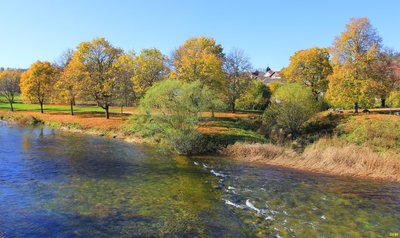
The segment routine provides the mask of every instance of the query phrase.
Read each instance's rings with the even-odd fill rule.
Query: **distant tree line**
[[[175,51],[171,57],[164,56],[158,49],[143,49],[138,55],[133,51],[126,51],[114,46],[104,38],[97,38],[89,42],[82,42],[73,50],[69,49],[63,53],[58,61],[54,63],[37,61],[31,65],[29,69],[24,72],[13,70],[4,70],[2,78],[10,79],[10,74],[18,72],[14,78],[18,89],[11,94],[20,93],[24,102],[38,103],[43,114],[43,106],[47,103],[58,103],[70,105],[72,116],[74,112],[74,106],[77,102],[90,104],[94,103],[105,110],[105,118],[109,118],[109,106],[120,106],[122,111],[124,106],[128,106],[138,103],[140,99],[144,97],[146,91],[156,83],[165,80],[176,80],[188,83],[196,81],[200,82],[200,88],[206,87],[213,92],[212,96],[221,99],[234,113],[238,101],[240,101],[241,109],[258,109],[261,102],[264,108],[267,94],[263,92],[268,90],[266,86],[260,83],[256,86],[254,80],[250,77],[251,65],[248,59],[241,50],[235,49],[227,55],[224,54],[222,46],[216,43],[214,39],[205,37],[190,38]],[[254,87],[261,87],[260,96],[255,100],[248,96],[241,98],[252,87],[254,92],[259,92]],[[210,106],[210,110],[214,112],[217,108]],[[8,95],[11,103],[13,103],[12,95]],[[2,90],[2,92],[10,92],[9,88]]]
[[[251,77],[252,66],[249,59],[242,50],[235,49],[225,54],[223,47],[212,38],[204,37],[190,38],[174,51],[171,57],[164,56],[158,49],[144,49],[139,53],[124,50],[114,46],[104,38],[96,38],[89,42],[82,42],[76,48],[65,51],[56,63],[36,61],[27,71],[7,69],[0,70],[0,97],[9,103],[12,111],[15,98],[20,92],[24,101],[38,103],[42,113],[45,103],[54,103],[69,104],[72,116],[74,112],[74,107],[77,103],[94,104],[104,109],[106,119],[110,117],[109,106],[120,106],[122,113],[125,106],[138,105],[152,87],[158,87],[161,92],[147,96],[146,103],[160,110],[163,100],[175,101],[181,87],[186,88],[185,84],[194,83],[200,92],[208,92],[201,94],[190,94],[194,104],[178,104],[195,106],[201,101],[201,108],[214,114],[215,110],[266,110],[265,116],[293,133],[299,130],[303,122],[312,116],[313,112],[330,107],[353,108],[356,113],[360,108],[368,108],[376,106],[400,106],[400,82],[399,78],[400,54],[382,46],[382,40],[367,18],[352,19],[346,26],[345,31],[335,38],[332,47],[328,48],[315,47],[299,51],[290,57],[290,64],[281,70],[284,81],[267,84]],[[166,98],[158,83],[170,80],[182,86],[176,86],[169,98]],[[207,95],[207,100],[199,99],[199,95]],[[300,86],[289,86],[294,83]],[[157,102],[149,103],[152,99]],[[283,120],[297,120],[291,122]],[[314,100],[309,103],[310,97]]]
[[[299,133],[304,123],[317,112],[330,107],[353,108],[356,113],[362,108],[394,106],[400,106],[400,54],[382,46],[382,40],[367,18],[352,18],[342,33],[336,37],[331,48],[312,48],[298,51],[290,57],[290,64],[281,70],[283,81],[266,84],[252,77],[252,67],[249,59],[242,50],[235,49],[225,54],[223,47],[212,38],[204,37],[190,38],[174,51],[170,57],[164,55],[157,49],[144,49],[138,53],[124,50],[114,46],[104,38],[96,38],[89,42],[82,42],[74,49],[69,49],[63,53],[58,61],[54,63],[37,61],[26,71],[9,69],[0,69],[0,98],[8,102],[12,111],[16,95],[20,94],[25,102],[39,103],[42,114],[44,105],[48,103],[69,104],[72,116],[76,104],[94,104],[104,109],[106,119],[110,117],[109,106],[119,106],[122,114],[124,106],[138,105],[145,116],[133,120],[140,126],[133,130],[167,139],[175,149],[190,154],[194,147],[202,148],[201,136],[196,130],[203,111],[210,111],[213,117],[215,111],[257,110],[264,111],[263,122],[270,127],[268,134],[277,129],[293,136]]]
[[[383,47],[382,40],[367,18],[362,18],[356,19],[352,18],[346,26],[346,30],[336,37],[331,48],[320,48],[316,47],[296,52],[290,59],[290,65],[284,68],[281,72],[285,80],[289,82],[297,82],[309,87],[317,99],[325,100],[333,107],[349,108],[353,107],[356,113],[360,107],[365,108],[374,107],[376,102],[379,101],[381,107],[386,107],[388,98],[392,95],[398,95],[400,88],[399,74],[400,70],[399,54],[390,49]],[[390,103],[389,106],[400,106]]]

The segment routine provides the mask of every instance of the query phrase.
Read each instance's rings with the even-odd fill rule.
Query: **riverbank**
[[[88,108],[84,108],[85,111],[79,112],[72,116],[67,110],[69,108],[57,108],[63,111],[55,110],[50,110],[44,113],[23,110],[11,112],[10,111],[0,110],[0,120],[11,122],[25,126],[33,126],[42,124],[52,128],[73,132],[119,139],[123,140],[130,143],[143,144],[158,144],[158,141],[150,137],[142,136],[131,129],[133,124],[142,127],[133,120],[129,120],[129,117],[136,114],[136,107],[125,108],[126,113],[111,113],[110,119],[104,119],[104,113],[96,111],[90,107],[88,112]],[[253,118],[258,115],[254,113],[239,113],[217,112],[212,120],[208,120],[212,115],[207,112],[202,114],[204,120],[197,129],[211,141],[216,144],[214,151],[217,151],[226,145],[235,143],[237,141],[264,142],[263,136],[248,128],[254,127],[253,122],[248,118]],[[116,111],[115,107],[112,111]]]
[[[310,126],[313,130],[309,133],[305,133],[299,141],[303,141],[307,139],[314,140],[305,145],[303,149],[297,150],[298,141],[294,141],[290,143],[280,146],[273,144],[262,144],[236,143],[227,147],[222,153],[236,160],[265,165],[272,165],[338,176],[345,176],[377,179],[391,181],[400,182],[400,116],[381,114],[368,114],[348,115],[337,117],[333,120],[331,115],[325,113],[317,116],[314,120],[318,121],[318,125],[314,124]],[[331,117],[330,122],[326,122],[328,117]]]
[[[322,140],[307,148],[302,154],[289,149],[271,144],[244,144],[238,143],[229,146],[222,152],[226,155],[236,160],[265,165],[271,165],[295,169],[304,171],[320,173],[339,176],[344,176],[377,179],[391,181],[400,182],[400,156],[395,154],[389,155],[384,155],[376,153],[369,148],[357,146],[353,144],[334,146],[330,145],[329,140]]]
[[[292,145],[298,142],[281,146],[267,143],[255,130],[256,126],[246,114],[231,115],[221,114],[215,119],[202,122],[199,131],[207,136],[209,140],[219,148],[228,147],[220,152],[233,159],[261,165],[271,165],[332,175],[379,179],[400,182],[400,142],[400,117],[396,116],[375,114],[367,115],[347,116],[335,121],[334,126],[325,126],[326,115],[316,118],[319,124],[310,134],[303,136],[309,138],[313,137],[315,141],[308,143],[303,149],[298,150]],[[129,143],[140,144],[154,144],[158,143],[150,138],[142,137],[131,132],[127,126],[130,114],[114,114],[111,119],[105,119],[101,113],[82,113],[74,116],[64,113],[45,113],[21,111],[13,112],[0,111],[0,119],[26,126],[43,125],[61,130],[123,140]],[[324,137],[315,139],[315,133],[326,134],[321,128],[330,128],[328,134]]]
[[[130,114],[115,114],[111,119],[105,119],[103,114],[99,113],[82,113],[73,116],[65,113],[49,113],[43,114],[38,112],[22,111],[10,112],[0,111],[0,120],[18,124],[22,126],[32,126],[43,125],[60,130],[91,135],[97,136],[101,136],[123,140],[129,143],[141,144],[150,142],[149,140],[127,133],[124,129],[124,124]]]

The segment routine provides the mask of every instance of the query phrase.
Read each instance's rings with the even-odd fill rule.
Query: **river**
[[[46,128],[23,128],[0,123],[0,237],[287,237],[379,237],[396,236],[400,231],[400,184],[370,180],[326,176],[271,167],[250,165],[216,157],[197,157],[189,158],[164,154],[149,146],[128,144],[121,141],[54,130]]]

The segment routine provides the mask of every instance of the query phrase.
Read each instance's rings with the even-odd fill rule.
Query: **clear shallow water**
[[[163,155],[146,146],[135,146],[114,140],[55,131],[50,129],[9,127],[0,123],[0,237],[192,237],[377,237],[386,237],[392,232],[400,232],[400,184],[332,177],[302,173],[270,167],[251,166],[218,158],[188,158]]]

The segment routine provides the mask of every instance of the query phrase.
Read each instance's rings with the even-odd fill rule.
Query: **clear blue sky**
[[[36,60],[55,61],[66,48],[75,48],[78,43],[97,37],[105,37],[114,45],[125,49],[139,51],[143,48],[155,47],[160,49],[164,54],[168,55],[189,37],[204,35],[213,37],[228,51],[235,47],[243,49],[250,58],[254,68],[264,68],[268,66],[277,70],[287,65],[290,57],[295,51],[315,46],[324,47],[331,45],[335,36],[344,30],[345,25],[351,17],[368,17],[383,39],[386,46],[400,50],[400,21],[399,14],[400,0],[377,0],[297,1],[250,1],[216,0],[190,1],[112,0],[107,1],[93,0],[1,0],[0,5],[0,67],[11,67],[26,68]]]

